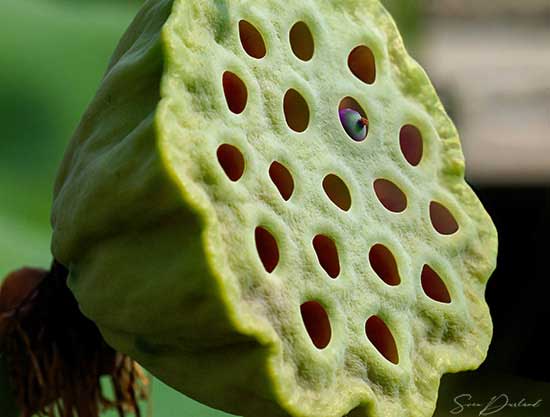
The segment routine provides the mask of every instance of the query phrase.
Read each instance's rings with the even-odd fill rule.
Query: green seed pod
[[[56,181],[52,220],[54,257],[69,268],[68,284],[85,315],[96,323],[109,344],[132,357],[170,386],[208,405],[242,416],[359,417],[426,417],[433,414],[442,373],[476,368],[485,358],[493,327],[484,298],[485,284],[496,264],[497,233],[487,213],[464,180],[464,161],[458,136],[423,69],[408,56],[391,18],[377,0],[352,1],[320,0],[283,5],[277,1],[147,1],[119,44],[96,95],[70,142]],[[349,140],[338,115],[343,108],[368,116],[368,135],[361,141]]]

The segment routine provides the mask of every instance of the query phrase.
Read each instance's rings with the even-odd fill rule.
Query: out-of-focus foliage
[[[418,46],[419,36],[422,30],[423,20],[422,15],[424,0],[381,0],[386,9],[391,13],[395,20],[404,39],[407,48],[411,50],[414,53]]]
[[[101,4],[122,5],[139,5],[143,4],[146,0],[49,0],[49,3],[55,3],[63,5],[72,4]]]
[[[22,264],[47,265],[49,261],[49,215],[51,196],[56,170],[67,142],[88,102],[92,98],[114,46],[137,9],[136,2],[79,2],[35,0],[1,0],[0,5],[0,123],[3,129],[0,138],[0,275],[5,275],[9,270]]]

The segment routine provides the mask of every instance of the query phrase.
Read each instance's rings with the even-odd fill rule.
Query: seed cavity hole
[[[321,266],[331,278],[337,278],[340,273],[340,266],[337,248],[333,240],[324,235],[317,235],[313,240],[313,246],[319,262]]]
[[[451,235],[458,231],[459,227],[454,217],[450,211],[444,206],[438,202],[432,201],[430,204],[430,218],[433,226],[435,230],[439,233],[443,235]]]
[[[451,303],[451,298],[449,292],[445,284],[439,275],[428,265],[424,265],[421,275],[421,281],[422,287],[426,295],[432,299],[439,302],[444,303]]]
[[[289,170],[285,166],[275,160],[271,165],[269,169],[269,174],[271,179],[279,191],[281,195],[284,200],[288,201],[292,195],[294,190],[294,181],[292,176]]]
[[[266,271],[270,274],[275,269],[279,262],[279,251],[277,241],[267,229],[259,226],[255,230],[255,236],[256,248],[261,261]]]
[[[309,108],[306,101],[300,93],[294,89],[290,89],[285,93],[284,100],[284,113],[287,124],[293,130],[297,132],[302,132],[306,130],[309,124],[310,115]]]
[[[241,43],[243,47],[247,54],[254,58],[259,59],[263,58],[266,54],[266,48],[265,43],[261,34],[255,26],[245,20],[239,20],[239,34]]]
[[[228,106],[231,111],[236,114],[242,113],[246,107],[248,95],[247,89],[244,83],[237,75],[227,70],[223,75],[223,87],[226,100]]]
[[[324,178],[323,183],[323,188],[325,192],[331,201],[339,208],[344,211],[348,211],[351,207],[351,197],[350,192],[347,186],[342,179],[337,176],[333,174],[329,174]]]
[[[395,258],[390,250],[385,246],[381,244],[376,244],[371,249],[369,253],[369,260],[373,269],[380,278],[387,284],[391,286],[399,285],[401,281],[397,264]]]
[[[377,316],[372,316],[366,321],[365,330],[367,337],[374,346],[386,359],[394,364],[398,364],[399,360],[398,352],[395,340],[390,330],[382,319]]]
[[[374,183],[374,189],[377,196],[379,200],[386,209],[393,212],[399,213],[405,210],[407,206],[407,199],[404,193],[392,182],[388,180],[384,179],[377,179]]]
[[[417,166],[420,162],[422,158],[423,154],[423,141],[421,133],[418,128],[412,125],[406,125],[401,128],[400,133],[400,147],[403,154],[406,160],[413,166]]]
[[[292,51],[298,58],[304,61],[309,61],[313,57],[314,51],[314,42],[312,34],[308,27],[304,22],[301,21],[294,24],[291,29],[289,35],[289,39]]]
[[[376,74],[376,67],[374,54],[371,49],[363,45],[361,45],[354,48],[348,56],[348,66],[353,74],[362,81],[368,84],[372,84],[375,82]]]
[[[327,313],[323,306],[318,301],[309,301],[302,304],[300,308],[303,322],[310,338],[315,346],[319,349],[323,349],[329,344],[331,337],[331,327],[329,318]]]
[[[238,181],[242,176],[244,172],[245,166],[245,162],[243,154],[241,153],[239,149],[232,145],[227,144],[223,144],[218,147],[217,154],[218,161],[225,173],[231,181]]]

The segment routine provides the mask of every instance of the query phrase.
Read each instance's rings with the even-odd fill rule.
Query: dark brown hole
[[[388,180],[384,179],[379,179],[374,182],[374,186],[375,192],[378,198],[385,208],[393,212],[401,212],[405,210],[407,206],[407,199],[405,195],[395,184]]]
[[[345,183],[337,176],[333,174],[329,174],[324,178],[323,183],[323,187],[327,195],[333,203],[341,209],[345,211],[349,210],[351,206],[351,198],[349,190]]]
[[[284,96],[284,113],[288,126],[293,130],[297,132],[302,132],[306,130],[308,126],[310,117],[308,105],[304,98],[294,89],[289,89]]]
[[[263,38],[261,34],[252,24],[245,20],[241,20],[239,23],[239,32],[241,43],[243,47],[247,54],[253,57],[258,59],[263,58],[266,54],[266,49],[265,44]]]
[[[376,76],[376,68],[374,55],[370,48],[362,45],[353,49],[348,58],[348,65],[353,74],[362,81],[368,84],[373,84]]]
[[[294,183],[293,178],[291,174],[287,168],[278,162],[276,161],[271,164],[269,170],[269,174],[274,184],[275,184],[284,200],[289,200],[292,195],[294,188]]]
[[[329,344],[331,337],[331,327],[328,315],[322,305],[316,301],[309,301],[302,304],[300,308],[303,321],[306,329],[314,345],[319,349],[323,349]]]
[[[456,232],[459,227],[454,217],[448,209],[439,203],[432,201],[430,204],[430,216],[432,224],[436,231],[444,235],[450,235]]]
[[[396,261],[390,250],[382,244],[376,244],[371,249],[369,253],[369,260],[372,267],[379,277],[387,284],[393,286],[400,284],[400,277]]]
[[[366,334],[369,340],[382,355],[389,361],[398,365],[399,359],[397,347],[395,341],[391,332],[382,319],[377,316],[372,316],[366,321],[365,328]]]
[[[314,51],[314,43],[312,35],[307,25],[303,22],[298,22],[293,25],[290,31],[289,38],[292,50],[297,57],[303,61],[307,61],[311,59],[313,55]]]
[[[218,160],[223,169],[230,180],[235,181],[239,180],[242,176],[244,171],[245,165],[245,161],[243,156],[241,152],[234,146],[227,144],[223,144],[218,148],[217,153]]]
[[[419,130],[414,126],[410,125],[406,125],[401,128],[400,134],[400,146],[403,154],[406,159],[411,165],[416,166],[420,163],[423,153],[423,141],[422,136]]]
[[[445,284],[438,274],[430,267],[428,265],[424,265],[421,275],[421,279],[422,287],[427,296],[436,301],[443,303],[450,303],[451,301],[450,295],[447,288]]]
[[[262,227],[257,227],[255,231],[255,235],[256,247],[260,258],[267,272],[271,273],[276,267],[279,261],[279,252],[277,243],[275,239],[271,233]]]
[[[336,279],[340,272],[340,267],[338,253],[336,246],[333,240],[323,235],[317,235],[313,240],[313,245],[319,262],[322,267],[327,273],[331,277]]]
[[[238,114],[242,113],[246,106],[247,102],[247,89],[245,85],[241,79],[235,74],[231,72],[227,71],[223,74],[223,87],[226,100],[229,108],[233,113]]]

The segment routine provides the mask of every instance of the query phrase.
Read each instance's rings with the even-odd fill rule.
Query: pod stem
[[[50,271],[26,268],[14,272],[8,276],[0,288],[0,352],[5,358],[13,396],[21,417],[30,417],[36,414],[49,417],[98,417],[102,411],[112,408],[117,410],[120,417],[124,417],[126,412],[133,412],[137,417],[141,416],[138,400],[149,398],[149,381],[140,366],[128,356],[113,349],[105,341],[96,325],[82,314],[72,292],[67,286],[68,270],[58,262],[53,261]],[[115,399],[109,399],[103,395],[100,378],[105,375],[111,378]]]

